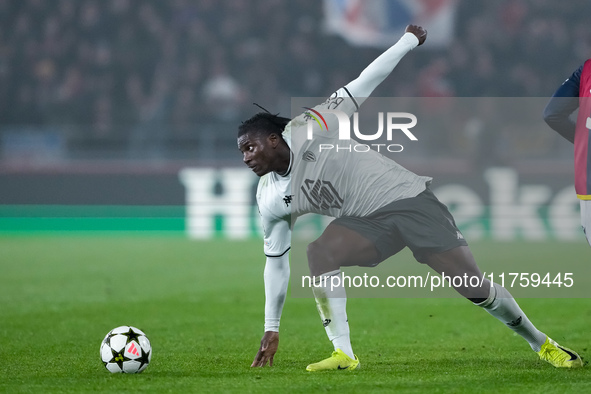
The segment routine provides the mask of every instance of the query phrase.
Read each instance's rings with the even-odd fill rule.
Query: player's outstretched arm
[[[281,256],[277,257],[267,257],[264,274],[265,288],[265,331],[258,351],[250,367],[263,367],[267,365],[267,361],[272,367],[274,356],[278,348],[279,338],[278,330],[281,316],[287,292],[290,274],[289,259],[289,253],[285,253]]]
[[[363,99],[369,97],[372,93],[388,76],[406,54],[416,47],[423,44],[427,37],[427,32],[424,28],[414,25],[408,25],[404,34],[399,41],[376,59],[362,72],[358,78],[345,86],[354,97]]]

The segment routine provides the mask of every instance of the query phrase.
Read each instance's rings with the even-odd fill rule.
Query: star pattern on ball
[[[140,362],[140,366],[139,366],[138,370],[141,370],[144,365],[149,364],[149,358],[151,350],[147,352],[145,352],[143,348],[140,345],[141,352],[141,356],[134,361],[136,361]]]
[[[110,347],[110,341],[113,336],[116,335],[111,332],[110,331],[104,339],[102,343],[105,344]]]
[[[128,331],[124,333],[119,334],[127,337],[126,344],[126,345],[133,341],[134,341],[139,344],[139,337],[144,335],[136,332],[130,327]]]
[[[125,357],[123,353],[118,352],[111,348],[112,356],[113,356],[109,362],[110,363],[116,363],[123,372],[123,363],[126,361],[130,361],[131,359],[127,357]]]
[[[100,350],[101,354],[101,360],[108,371],[112,373],[138,373],[146,369],[150,362],[152,350],[149,340],[146,336],[140,329],[130,326],[121,326],[112,330],[106,335],[102,341]]]

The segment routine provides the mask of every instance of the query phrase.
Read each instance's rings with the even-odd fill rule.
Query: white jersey
[[[257,199],[265,233],[265,254],[270,257],[283,255],[290,249],[291,233],[291,224],[298,217],[307,213],[314,213],[337,218],[344,216],[363,217],[395,201],[416,196],[425,190],[430,178],[417,175],[375,151],[362,152],[348,151],[320,151],[320,144],[338,144],[338,118],[330,114],[322,118],[325,128],[314,124],[314,137],[309,140],[307,132],[311,114],[307,112],[292,120],[286,127],[282,135],[292,151],[290,170],[283,177],[273,172],[261,177],[257,192]],[[323,110],[339,110],[350,116],[357,110],[358,104],[345,87],[334,94],[324,103],[315,107],[314,110],[321,114]],[[359,145],[356,141],[350,140],[352,146]]]
[[[282,256],[289,251],[291,244],[291,206],[293,201],[293,197],[291,193],[291,172],[288,172],[285,176],[281,176],[274,172],[271,172],[261,177],[258,185],[256,197],[264,231],[264,252],[267,257],[278,257]]]

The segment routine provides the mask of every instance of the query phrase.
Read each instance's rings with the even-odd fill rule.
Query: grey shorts
[[[368,264],[373,266],[404,249],[405,246],[410,248],[418,262],[424,262],[425,255],[447,251],[459,246],[467,246],[467,242],[457,227],[451,214],[445,205],[439,201],[428,187],[424,192],[415,197],[396,201],[385,206],[365,217],[343,217],[335,219],[332,223],[346,227],[360,234],[374,243],[380,255],[379,261]]]

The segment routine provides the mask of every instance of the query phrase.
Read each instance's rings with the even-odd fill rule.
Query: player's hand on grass
[[[278,348],[279,340],[279,336],[278,332],[266,331],[262,339],[260,347],[255,357],[251,367],[265,367],[268,361],[271,367],[272,366],[274,356]]]
[[[421,27],[422,26],[412,25],[408,25],[406,28],[405,32],[408,32],[413,34],[418,38],[419,42],[419,46],[423,44],[425,41],[427,37],[427,30]]]

